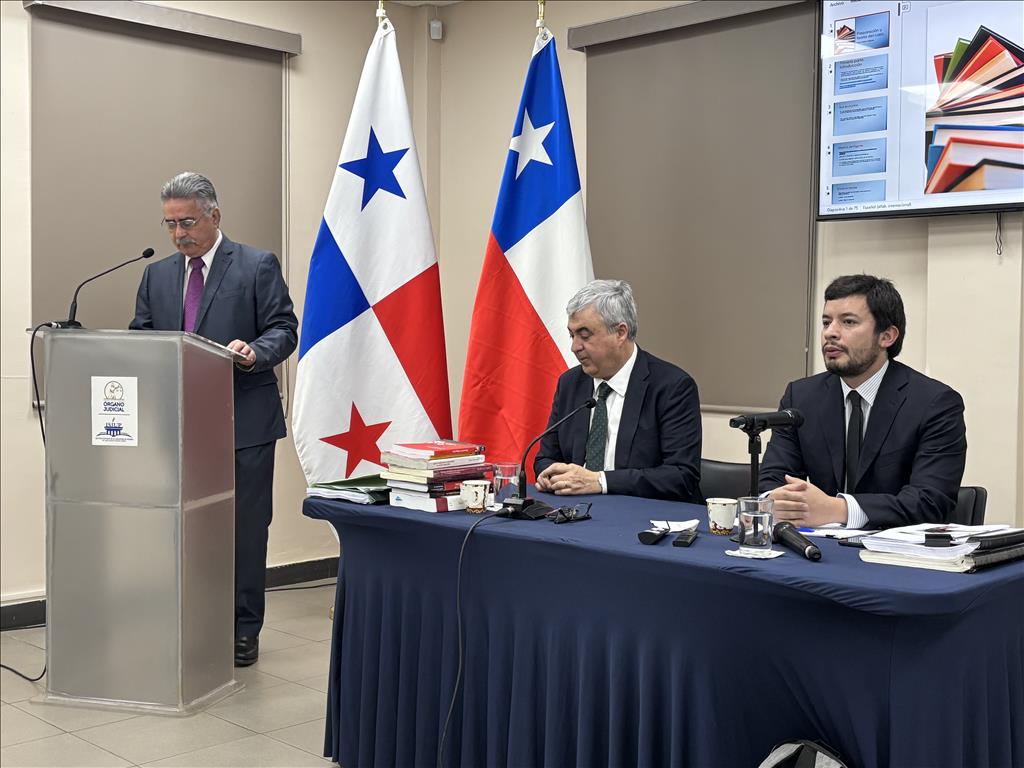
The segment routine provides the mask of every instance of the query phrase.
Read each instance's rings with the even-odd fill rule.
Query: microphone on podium
[[[504,508],[499,515],[516,519],[538,520],[544,517],[548,507],[526,496],[526,463],[529,452],[538,441],[555,430],[582,410],[594,408],[597,402],[595,398],[591,398],[551,425],[529,443],[525,451],[519,466],[518,487],[518,496],[509,497],[504,503]]]
[[[58,328],[82,328],[81,324],[76,321],[78,293],[84,285],[98,278],[138,260],[151,258],[155,253],[154,249],[146,248],[140,256],[130,259],[91,277],[79,284],[74,293],[72,301],[70,306],[67,320],[58,321],[53,325]]]

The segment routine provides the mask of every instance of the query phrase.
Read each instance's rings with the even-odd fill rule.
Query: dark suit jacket
[[[955,390],[896,361],[890,362],[870,411],[863,444],[857,481],[850,494],[856,498],[873,527],[891,527],[918,523],[951,521],[967,457],[963,399]],[[760,472],[760,487],[763,492],[785,484],[784,474],[806,478],[832,497],[843,490],[845,479],[845,409],[840,378],[836,374],[824,373],[789,383],[779,408],[797,408],[805,417],[802,427],[774,429]]]
[[[702,501],[699,486],[702,433],[698,393],[694,380],[683,370],[639,349],[623,404],[615,452],[615,469],[605,472],[608,493],[678,500],[698,503]],[[591,410],[585,409],[543,439],[534,464],[537,474],[554,462],[570,462],[582,466],[585,462]],[[549,426],[594,395],[594,380],[578,366],[561,375],[557,385]]]
[[[255,351],[256,361],[252,370],[234,370],[235,450],[271,442],[285,436],[286,431],[274,368],[291,354],[297,343],[297,322],[292,303],[275,254],[231,241],[224,235],[210,267],[197,317],[196,333],[220,344],[241,338]],[[138,291],[135,316],[130,325],[132,329],[181,330],[183,325],[183,296],[186,259],[180,252],[145,267]]]

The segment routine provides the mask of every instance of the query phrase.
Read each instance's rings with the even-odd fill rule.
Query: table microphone
[[[62,328],[82,328],[81,324],[76,321],[78,293],[85,284],[138,260],[151,258],[155,253],[154,249],[146,248],[140,256],[130,259],[91,277],[79,284],[74,293],[72,301],[70,306],[67,320],[56,322],[55,327]]]
[[[775,525],[772,532],[773,540],[778,541],[795,552],[812,561],[820,561],[822,556],[820,549],[807,538],[801,534],[790,521],[782,521]]]
[[[507,499],[504,503],[504,509],[499,515],[513,518],[534,520],[543,518],[547,509],[538,509],[531,512],[527,509],[536,504],[535,500],[526,497],[526,469],[525,462],[530,451],[537,442],[563,424],[582,410],[596,407],[597,400],[592,397],[550,426],[529,443],[519,466],[518,485],[518,495]]]

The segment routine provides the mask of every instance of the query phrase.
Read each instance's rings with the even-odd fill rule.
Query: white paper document
[[[875,530],[852,529],[845,528],[837,523],[811,529],[803,528],[799,529],[800,533],[808,537],[815,537],[837,539],[844,539],[856,536],[870,535],[875,533]]]
[[[666,529],[670,532],[679,532],[696,529],[698,523],[697,519],[683,521],[661,521],[651,520],[652,528],[662,529]]]
[[[906,555],[928,560],[952,561],[971,553],[979,546],[977,542],[968,542],[968,537],[1005,530],[1010,527],[1006,525],[990,525],[970,526],[955,524],[941,524],[925,523],[916,525],[899,527],[881,531],[863,540],[865,548],[872,551]],[[948,534],[951,542],[949,546],[929,546],[925,544],[927,534]]]
[[[725,550],[725,554],[729,556],[751,559],[772,559],[781,556],[785,553],[781,550],[767,549],[762,550],[744,549],[738,549],[736,550]]]

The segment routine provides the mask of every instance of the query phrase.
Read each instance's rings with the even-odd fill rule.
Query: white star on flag
[[[516,172],[517,180],[531,160],[541,162],[548,165],[553,165],[543,145],[543,142],[554,126],[554,122],[535,128],[532,124],[527,110],[524,114],[523,125],[521,134],[512,138],[509,149],[519,154]]]

